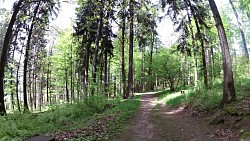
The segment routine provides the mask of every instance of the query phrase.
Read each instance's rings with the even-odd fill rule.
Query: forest
[[[250,66],[249,57],[250,35],[250,0],[107,0],[0,0],[0,140],[27,140],[34,137],[43,138],[50,137],[54,140],[61,140],[84,141],[91,140],[138,141],[142,140],[155,141],[168,140],[173,141],[224,140],[229,141],[250,140]],[[70,13],[70,8],[74,8],[74,16],[67,19],[65,14]],[[59,27],[65,22],[70,20],[70,24],[65,28]],[[64,18],[60,23],[52,24],[60,16]]]

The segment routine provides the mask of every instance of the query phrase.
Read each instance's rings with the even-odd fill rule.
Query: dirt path
[[[153,120],[151,114],[153,109],[156,105],[156,101],[157,95],[154,93],[150,93],[152,94],[148,94],[142,95],[141,100],[141,104],[139,109],[138,112],[133,120],[129,125],[124,128],[122,134],[121,132],[121,136],[113,140],[115,141],[119,140],[120,141],[161,141],[162,139],[159,132],[158,133],[158,128],[155,124],[154,126]]]
[[[162,107],[157,107],[156,110],[158,110],[153,112],[153,116],[155,119],[155,124],[158,125],[161,130],[162,135],[164,139],[164,140],[169,141],[223,141],[234,141],[234,139],[229,139],[230,131],[225,131],[225,136],[219,136],[220,132],[221,132],[216,126],[212,125],[208,125],[208,122],[201,118],[194,116],[190,115],[183,107],[175,108],[173,108],[166,106]]]
[[[114,141],[235,141],[237,140],[234,134],[231,130],[224,130],[214,125],[208,125],[207,121],[203,118],[195,117],[194,115],[190,115],[188,111],[182,107],[176,108],[172,108],[165,105],[157,100],[157,93],[152,93],[150,94],[146,94],[142,95],[141,102],[142,100],[139,110],[136,114],[135,118],[124,128],[120,136],[114,139]]]

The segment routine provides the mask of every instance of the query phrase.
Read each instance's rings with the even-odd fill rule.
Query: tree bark
[[[104,92],[107,97],[108,97],[108,66],[107,68],[108,64],[108,60],[107,49],[105,49],[104,52],[104,65],[103,63],[104,67]]]
[[[214,16],[214,18],[216,25],[220,41],[221,48],[222,52],[223,64],[224,80],[223,85],[223,97],[221,103],[222,106],[227,103],[229,103],[232,101],[236,100],[235,90],[233,77],[232,66],[231,58],[228,45],[227,39],[222,21],[218,10],[214,0],[209,0],[209,3]]]
[[[40,84],[40,89],[39,102],[39,110],[41,111],[42,110],[43,102],[43,79],[44,75],[43,71],[41,71]]]
[[[152,71],[153,57],[154,42],[154,33],[152,33],[151,37],[151,41],[150,56],[150,60],[149,73],[149,77],[150,79],[148,83],[149,83],[149,90],[153,90],[154,88],[152,81],[153,79]]]
[[[245,57],[249,60],[249,55],[246,42],[245,35],[242,28],[241,23],[239,19],[238,13],[237,12],[233,4],[232,0],[229,0],[229,2],[234,12],[235,16],[237,20],[238,27],[240,31],[242,39],[244,52],[245,53]]]
[[[37,91],[36,84],[37,86],[36,82],[37,84],[36,77],[35,75],[33,81],[34,82],[34,86],[33,95],[34,101],[33,99],[34,105],[34,111],[36,111],[37,105]]]
[[[31,71],[33,70],[29,69],[28,72],[28,88],[30,89],[27,89],[27,102],[28,100],[30,105],[31,111],[33,111],[33,107],[32,102],[33,104],[32,91],[32,83],[33,85],[31,78]],[[28,111],[24,109],[24,112],[28,112]]]
[[[134,30],[133,25],[134,27],[133,23],[134,17],[134,7],[133,9],[134,1],[132,0],[130,0],[129,8],[130,10],[130,27],[129,31],[130,29],[129,42],[129,65],[128,80],[128,96],[126,97],[133,97],[134,93],[133,95],[133,54],[134,38]]]
[[[116,80],[116,76],[114,74],[114,90],[113,97],[116,97],[117,90],[117,86],[115,85],[117,85]]]
[[[46,99],[48,104],[49,102],[49,97],[50,85],[49,81],[50,82],[49,80],[51,79],[49,79],[50,67],[50,59],[48,55],[48,59],[47,72],[47,80],[46,78],[47,83],[46,88],[46,92],[47,98]]]
[[[94,84],[96,84],[96,79],[97,65],[98,59],[99,43],[101,35],[101,31],[103,24],[103,10],[102,12],[103,6],[103,1],[101,0],[102,8],[100,12],[100,16],[97,30],[95,42],[95,46],[94,55],[92,69],[92,79]],[[94,90],[93,88],[91,93],[92,95],[94,94]]]
[[[70,73],[71,71],[70,76],[70,85],[71,99],[71,103],[72,103],[74,99],[74,95],[73,82],[73,63],[72,58],[73,60],[72,51],[72,46],[73,46],[71,42],[70,55],[70,64],[71,68],[69,69],[71,69]]]
[[[145,89],[145,47],[140,44],[139,45],[141,48],[141,59],[142,57],[141,62],[141,91],[143,91],[144,93]]]
[[[211,70],[211,74],[212,80],[215,79],[216,75],[215,77],[214,68],[215,63],[214,60],[215,62],[214,55],[213,46],[210,47],[211,57],[211,68],[212,66]]]
[[[188,55],[187,46],[185,46],[185,51],[184,49],[185,53],[185,62],[184,66],[185,70],[185,76],[184,81],[185,79],[184,83],[184,86],[189,85],[189,64]]]
[[[123,0],[122,21],[122,28],[121,26],[122,30],[121,45],[121,56],[122,74],[121,89],[122,95],[124,99],[128,98],[126,92],[126,79],[125,64],[125,57],[124,53],[125,45],[125,33],[126,23],[125,8],[126,0]]]
[[[68,70],[66,64],[66,58],[65,61],[65,87],[66,99],[69,104],[69,96],[68,83]]]
[[[85,89],[86,95],[88,95],[87,92],[88,94],[89,79],[88,73],[89,67],[89,62],[90,50],[92,42],[91,40],[88,40],[88,43],[86,47],[85,62],[85,70],[84,81],[85,87],[84,85]],[[89,34],[88,36],[90,36]]]

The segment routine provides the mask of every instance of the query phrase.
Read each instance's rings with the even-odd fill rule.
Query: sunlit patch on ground
[[[168,112],[163,112],[168,115],[176,114],[184,110],[184,107],[182,106],[176,109],[174,109]]]
[[[159,101],[162,103],[164,103],[170,100],[178,97],[182,95],[184,95],[180,93],[182,92],[177,92],[170,94],[165,97]]]
[[[134,93],[134,95],[141,95],[150,94],[154,94],[162,92],[163,91],[154,91],[156,92],[151,92],[139,93]]]

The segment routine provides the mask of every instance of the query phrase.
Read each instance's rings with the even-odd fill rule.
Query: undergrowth
[[[210,89],[203,89],[200,87],[199,91],[194,91],[193,86],[187,87],[183,87],[179,88],[174,92],[169,91],[171,90],[166,90],[164,91],[159,93],[159,99],[163,100],[166,104],[170,106],[174,106],[187,105],[202,111],[207,111],[211,110],[220,106],[221,99],[222,99],[223,92],[222,90],[223,86],[222,81],[218,80],[214,82],[214,83]],[[244,97],[250,97],[250,92],[249,94],[250,88],[250,79],[244,78],[242,78],[235,81],[235,88],[237,99],[238,100],[244,99]],[[183,94],[181,94],[180,90],[184,90],[186,92]]]
[[[132,116],[139,106],[139,102],[138,97],[134,100],[130,100],[122,101],[118,99],[113,100],[109,100],[105,97],[101,96],[93,96],[83,101],[72,104],[68,104],[63,107],[57,107],[59,106],[52,107],[49,111],[41,113],[32,113],[20,114],[16,113],[5,116],[0,117],[0,140],[2,141],[6,140],[11,141],[16,141],[21,140],[40,134],[44,134],[54,132],[59,132],[67,130],[71,130],[83,127],[89,121],[101,116],[105,116],[113,113],[120,112],[120,114],[116,116],[116,121],[119,123],[126,120]],[[112,134],[113,130],[119,127],[120,123],[115,125],[111,124],[109,125],[107,130],[108,134]]]
[[[138,109],[139,108],[140,100],[140,96],[136,96],[132,99],[119,102],[116,107],[106,111],[101,115],[99,116],[103,117],[107,116],[112,115],[114,116],[114,120],[110,121],[107,122],[107,126],[106,130],[103,134],[86,137],[75,139],[70,140],[73,141],[81,141],[85,140],[92,141],[100,141],[109,140],[114,138],[121,132],[122,128],[127,122],[128,120],[132,118]],[[94,120],[94,122],[97,121],[98,117],[97,116]]]
[[[186,89],[181,89],[185,91],[184,95],[183,93],[182,95],[180,91],[172,92],[168,91],[168,90],[161,93],[160,99],[164,100],[167,105],[169,106],[173,106],[188,105],[195,108],[199,108],[201,110],[207,110],[212,109],[218,106],[221,100],[222,94],[221,90],[216,88],[210,89],[211,90],[206,90],[194,91],[192,87],[186,87]]]

